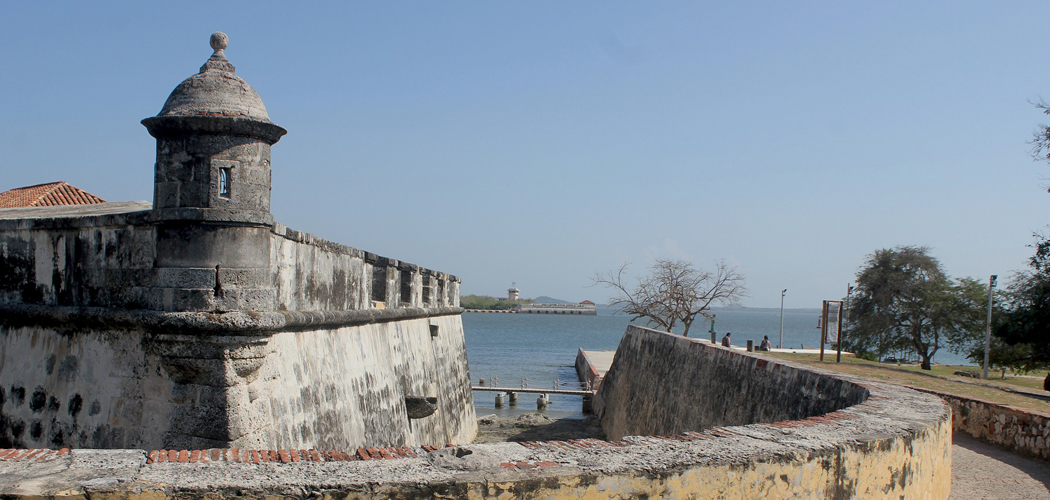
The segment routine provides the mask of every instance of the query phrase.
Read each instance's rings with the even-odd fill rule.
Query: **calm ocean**
[[[490,381],[494,376],[501,387],[520,387],[520,378],[527,378],[530,387],[550,388],[556,379],[560,379],[563,388],[577,388],[578,380],[574,367],[575,356],[580,346],[586,350],[615,350],[629,322],[629,317],[600,310],[598,316],[470,313],[462,314],[472,384],[477,385],[481,377]],[[734,345],[744,345],[749,338],[757,344],[767,334],[775,347],[778,343],[780,316],[779,309],[735,309],[716,311],[716,329],[720,338],[726,332],[732,332]],[[820,311],[804,309],[784,311],[784,347],[818,347],[820,334],[817,324]],[[520,394],[517,408],[496,409],[494,403],[495,393],[475,391],[475,405],[479,415],[497,414],[507,416],[536,411],[536,395]],[[581,397],[551,395],[551,405],[545,413],[555,418],[580,416]],[[967,360],[943,350],[934,357],[936,362],[965,365]],[[690,337],[709,340],[709,322],[693,325]]]

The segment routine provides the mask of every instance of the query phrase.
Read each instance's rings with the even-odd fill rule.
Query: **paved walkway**
[[[1045,462],[1005,451],[993,445],[979,441],[966,434],[955,432],[953,436],[952,459],[952,492],[948,500],[1021,500],[1050,499],[1050,464]]]

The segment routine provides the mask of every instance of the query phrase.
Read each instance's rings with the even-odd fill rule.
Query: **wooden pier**
[[[481,391],[503,392],[510,393],[529,393],[552,394],[576,395],[587,396],[593,396],[595,391],[583,390],[549,389],[537,388],[524,388],[502,387],[478,386],[472,386],[472,390]]]

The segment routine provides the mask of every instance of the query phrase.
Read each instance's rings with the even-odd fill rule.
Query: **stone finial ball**
[[[210,40],[210,46],[216,51],[222,51],[228,47],[228,42],[229,38],[225,33],[221,32],[216,32],[211,35]]]

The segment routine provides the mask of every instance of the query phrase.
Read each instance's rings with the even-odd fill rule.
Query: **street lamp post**
[[[780,332],[779,339],[778,348],[782,348],[783,338],[783,323],[784,311],[784,297],[786,293],[787,289],[783,289],[782,292],[780,314]]]
[[[997,275],[991,275],[989,281],[988,296],[988,304],[986,330],[986,341],[984,353],[983,374],[983,379],[987,380],[988,378],[989,361],[990,353],[992,308],[993,302],[993,290],[996,285]]]

